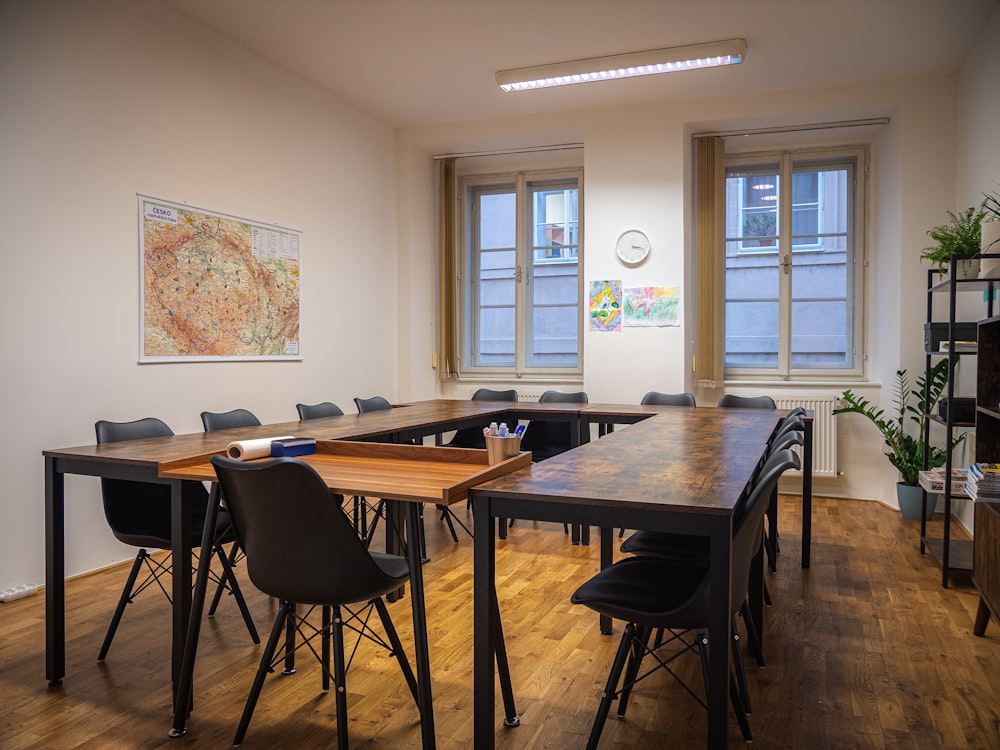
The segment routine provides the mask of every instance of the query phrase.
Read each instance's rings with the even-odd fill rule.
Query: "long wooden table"
[[[355,440],[399,443],[461,428],[481,426],[490,422],[557,416],[571,422],[580,443],[586,443],[590,423],[639,423],[634,427],[581,447],[589,461],[613,446],[615,441],[647,423],[664,425],[665,430],[683,430],[685,407],[645,407],[626,405],[543,404],[454,400],[433,400],[401,405],[390,410],[219,431],[43,451],[45,467],[46,641],[46,677],[51,685],[60,685],[65,675],[65,504],[64,475],[72,474],[159,483],[171,486],[174,575],[172,579],[172,677],[176,688],[182,665],[192,603],[191,574],[191,508],[184,502],[183,479],[160,475],[161,465],[225,450],[230,441],[288,434],[325,440]],[[552,464],[552,470],[568,461],[576,461],[576,449]],[[639,528],[627,518],[611,521],[611,525]],[[804,481],[803,496],[805,525],[810,498]],[[803,528],[803,566],[807,565],[807,528]],[[811,464],[811,451],[806,451],[804,470]],[[531,514],[509,513],[511,517],[533,518]],[[695,409],[697,413],[707,415],[715,409]],[[773,418],[781,412],[763,412]],[[807,422],[807,447],[810,426]],[[754,410],[724,410],[734,412]]]
[[[702,535],[710,540],[711,613],[709,639],[720,646],[709,650],[708,748],[724,748],[727,743],[727,712],[730,659],[730,601],[733,512],[781,418],[777,412],[765,410],[673,407],[668,417],[646,420],[574,450],[478,486],[471,490],[474,512],[474,748],[486,750],[495,746],[495,686],[493,659],[501,638],[499,627],[490,616],[496,604],[496,518],[512,517],[600,526],[602,532],[602,566],[611,563],[611,530],[618,526]]]

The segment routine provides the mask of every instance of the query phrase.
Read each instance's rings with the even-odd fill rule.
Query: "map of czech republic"
[[[188,359],[263,358],[299,359],[299,303],[300,281],[298,232],[140,196],[142,303],[141,361]]]

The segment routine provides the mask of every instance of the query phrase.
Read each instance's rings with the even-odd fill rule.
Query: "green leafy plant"
[[[950,218],[949,223],[936,226],[926,232],[935,244],[924,248],[920,257],[930,261],[942,269],[948,267],[953,257],[965,259],[974,258],[980,253],[981,225],[985,212],[982,206],[973,206],[958,214],[947,212]]]
[[[744,237],[769,237],[775,235],[776,222],[773,212],[766,212],[764,213],[755,213],[747,214],[744,219],[743,231]]]
[[[884,410],[875,406],[867,399],[847,390],[841,394],[841,398],[848,406],[832,410],[833,414],[856,413],[868,418],[880,433],[888,449],[885,453],[891,464],[899,470],[902,484],[917,486],[919,478],[919,472],[924,469],[924,445],[922,438],[928,416],[924,409],[926,403],[931,409],[940,398],[947,385],[949,374],[949,364],[947,359],[942,359],[931,368],[929,383],[923,375],[916,380],[916,386],[911,388],[906,369],[897,370],[893,396],[894,410],[888,417]],[[947,455],[945,449],[927,444],[928,458],[928,468],[936,468],[945,465]],[[964,438],[964,434],[953,440],[952,448],[958,445]],[[906,428],[908,423],[915,425],[917,429],[908,433]]]
[[[982,221],[1000,221],[1000,193],[994,191],[984,193],[984,199],[981,205],[981,209],[983,213]]]

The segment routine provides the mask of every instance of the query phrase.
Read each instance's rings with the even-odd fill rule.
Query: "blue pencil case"
[[[271,457],[283,457],[307,455],[315,453],[316,447],[316,440],[313,438],[292,438],[273,441],[271,444]]]

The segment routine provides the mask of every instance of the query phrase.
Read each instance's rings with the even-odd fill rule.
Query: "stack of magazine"
[[[1000,463],[974,463],[969,468],[966,481],[966,494],[974,500],[1000,501]]]

